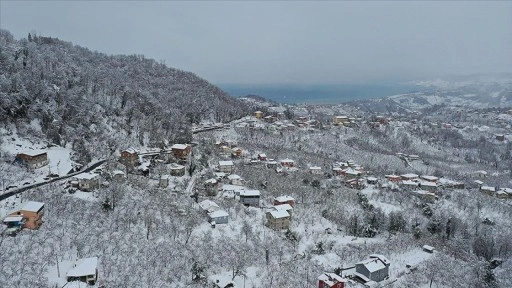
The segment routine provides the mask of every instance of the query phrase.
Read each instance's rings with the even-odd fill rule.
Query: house
[[[285,195],[287,196],[279,196],[275,198],[274,197],[273,205],[278,206],[276,205],[288,204],[293,207],[295,204],[295,200],[293,197],[289,196]]]
[[[219,161],[218,168],[220,172],[231,173],[233,172],[233,167],[234,165],[232,161]]]
[[[404,180],[400,183],[403,188],[406,189],[410,190],[411,189],[415,189],[419,187],[419,183],[411,180]]]
[[[369,258],[359,262],[355,264],[356,268],[355,276],[359,277],[359,278],[365,282],[373,281],[378,282],[385,280],[389,277],[389,271],[390,261],[385,257],[381,255],[377,254],[371,254]]]
[[[99,188],[100,184],[99,174],[89,173],[80,173],[82,174],[75,175],[74,178],[78,183],[78,188],[83,191],[91,191],[95,189]]]
[[[96,257],[87,258],[79,259],[71,270],[67,272],[66,276],[68,282],[75,281],[80,281],[92,285],[96,284],[98,273],[97,265],[98,267],[98,258]]]
[[[400,176],[392,174],[388,174],[390,175],[385,175],[385,178],[389,181],[397,183],[400,182],[401,178]]]
[[[346,287],[347,279],[344,278],[334,273],[322,273],[318,278],[318,288],[344,288]]]
[[[112,172],[112,176],[113,180],[118,181],[124,181],[122,180],[126,179],[126,175],[123,171],[119,170],[115,170]]]
[[[423,181],[419,183],[419,187],[424,190],[432,192],[436,191],[438,187],[437,183],[433,182],[425,181]]]
[[[233,148],[232,151],[232,157],[236,157],[237,158],[242,156],[243,154],[243,150],[241,148],[237,147],[235,148]]]
[[[169,175],[162,175],[159,180],[159,185],[157,185],[161,188],[165,188],[168,187],[169,183]]]
[[[361,177],[362,173],[363,172],[353,169],[349,168],[349,169],[344,170],[344,172],[342,172],[345,177],[349,179],[355,179]]]
[[[234,174],[232,174],[227,177],[231,185],[234,185],[243,186],[245,181],[241,178],[241,176]]]
[[[434,247],[428,245],[424,245],[422,248],[422,250],[428,253],[433,253],[435,249],[434,248]]]
[[[366,182],[368,183],[366,184],[374,185],[378,183],[378,178],[374,177],[367,177]]]
[[[483,181],[479,180],[475,180],[473,181],[474,185],[478,188],[481,188],[484,183]]]
[[[23,228],[25,224],[25,220],[22,215],[16,215],[14,216],[8,216],[4,218],[3,223],[3,224],[7,226],[3,233],[7,235],[14,236]]]
[[[265,122],[269,123],[273,123],[279,120],[277,116],[269,115],[267,116],[266,116],[263,118]]]
[[[222,276],[218,277],[216,276],[211,278],[212,284],[213,284],[213,288],[233,288],[235,287],[235,283],[231,280],[231,277],[224,277]]]
[[[208,214],[209,222],[212,223],[214,222],[216,224],[227,224],[228,222],[229,215],[226,211],[222,210],[218,210]]]
[[[419,158],[419,156],[417,155],[410,154],[412,155],[408,155],[408,159],[412,161],[420,159]]]
[[[437,198],[436,194],[425,190],[418,189],[411,192],[412,194],[417,196],[418,197],[422,200],[429,203],[434,203]]]
[[[318,175],[322,174],[322,172],[321,167],[315,166],[311,166],[310,168],[309,166],[309,171],[311,174]]]
[[[495,137],[495,139],[499,141],[503,141],[505,140],[505,136],[502,134],[496,134]]]
[[[16,155],[14,162],[22,165],[25,166],[30,169],[35,169],[40,168],[49,164],[47,153],[46,151],[38,150],[26,150],[28,151],[21,152]]]
[[[132,148],[129,148],[121,152],[121,157],[120,162],[124,164],[126,166],[133,167],[138,165],[139,161],[139,157],[138,152],[136,149]]]
[[[267,157],[266,154],[262,153],[260,153],[257,155],[257,159],[261,161],[267,161]]]
[[[254,206],[259,207],[260,197],[260,191],[258,190],[243,190],[239,192],[240,202],[241,203],[247,206]]]
[[[400,175],[402,181],[403,180],[416,180],[419,176],[417,174],[411,173],[406,173],[408,174],[404,174]]]
[[[264,114],[263,113],[262,111],[255,111],[254,113],[254,117],[258,119],[262,119]]]
[[[344,125],[344,123],[349,122],[349,117],[347,116],[335,116],[333,119],[333,125]]]
[[[185,166],[174,163],[172,163],[170,167],[170,174],[173,176],[184,176],[185,174]]]
[[[481,170],[479,171],[474,172],[476,173],[478,177],[483,178],[487,177],[487,173],[488,174],[486,171]]]
[[[290,217],[289,213],[285,210],[271,210],[266,213],[267,222],[267,226],[271,228],[276,230],[280,230],[289,229],[290,225]]]
[[[488,195],[494,195],[495,192],[496,194],[496,187],[488,186],[481,186],[480,189],[481,192]]]
[[[220,208],[216,203],[212,201],[207,199],[208,200],[203,200],[203,201],[198,203],[201,209],[208,214],[219,210]]]
[[[217,193],[220,182],[216,179],[215,178],[211,178],[211,179],[206,180],[204,184],[205,189],[208,195],[216,195]]]
[[[23,222],[23,228],[34,229],[38,229],[41,225],[43,221],[42,218],[44,215],[44,203],[40,202],[33,201],[29,201],[20,209],[10,214],[9,216],[16,216],[24,218],[18,222],[21,226],[21,222]],[[19,220],[19,218],[13,219],[15,218],[10,218],[9,221]],[[11,225],[15,225],[17,223],[12,223]]]
[[[281,166],[290,168],[295,166],[295,161],[287,158],[288,159],[284,159],[280,161]]]
[[[273,159],[268,159],[268,161],[266,161],[266,167],[269,168],[277,168],[278,162]]]
[[[190,153],[192,149],[191,145],[185,144],[174,144],[171,148],[173,154],[176,159],[185,160],[187,160],[188,156]]]

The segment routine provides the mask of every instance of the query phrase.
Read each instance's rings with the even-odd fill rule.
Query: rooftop
[[[99,175],[98,174],[90,173],[80,173],[82,174],[75,175],[74,178],[79,179],[85,179],[90,180],[95,178]]]
[[[67,272],[67,276],[70,277],[77,277],[90,275],[94,275],[96,272],[96,270],[98,262],[98,258],[96,257],[92,257],[90,258],[85,258],[77,260],[77,263],[76,263],[74,268]]]
[[[26,203],[21,210],[25,211],[36,212],[43,208],[45,204],[41,202],[30,201]]]
[[[271,211],[267,212],[270,213],[274,219],[276,219],[288,217],[290,216],[289,213],[285,210],[273,210],[275,211]]]

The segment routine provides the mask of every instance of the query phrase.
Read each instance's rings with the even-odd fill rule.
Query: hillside
[[[133,144],[144,146],[160,146],[168,142],[187,142],[191,140],[190,124],[205,121],[227,121],[247,114],[247,105],[231,97],[217,87],[191,73],[171,68],[140,55],[108,55],[92,51],[55,38],[29,35],[28,39],[16,40],[7,30],[0,30],[0,122],[3,127],[26,136],[47,137],[51,143],[63,146],[70,143],[77,150],[82,152],[77,161],[86,162],[98,155],[108,153]]]

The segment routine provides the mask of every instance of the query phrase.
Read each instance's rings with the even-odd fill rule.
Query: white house
[[[89,284],[94,285],[97,279],[98,272],[97,268],[98,264],[98,258],[96,257],[89,258],[79,259],[71,270],[67,272],[66,276],[68,282],[73,281],[80,281],[85,282]]]
[[[89,173],[82,173],[80,174],[74,176],[74,177],[78,182],[78,187],[80,190],[87,191],[91,191],[97,188],[99,188],[100,184],[99,174]]]
[[[232,161],[219,161],[219,163],[218,167],[220,172],[228,173],[232,173],[234,164],[233,163]]]
[[[229,215],[226,211],[222,210],[218,210],[208,214],[209,216],[209,221],[210,223],[215,222],[215,224],[227,224],[228,222]]]

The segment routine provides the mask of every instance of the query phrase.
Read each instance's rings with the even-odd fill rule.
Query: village
[[[341,147],[341,138],[346,148],[349,136],[372,130],[387,131],[394,125],[401,131],[407,129],[403,122],[382,116],[373,116],[368,120],[344,115],[333,116],[328,123],[304,114],[288,120],[281,110],[266,116],[259,110],[252,115],[226,124],[208,124],[194,127],[195,134],[193,143],[171,143],[168,148],[124,147],[100,165],[84,173],[68,164],[69,173],[59,173],[52,189],[61,191],[63,196],[101,204],[103,212],[118,209],[121,195],[116,191],[125,185],[135,186],[135,182],[146,183],[143,190],[150,194],[165,194],[166,205],[184,221],[193,214],[201,220],[188,227],[187,237],[193,237],[194,231],[216,230],[216,237],[235,237],[229,231],[236,225],[254,225],[262,227],[242,227],[247,242],[248,231],[260,231],[282,237],[293,244],[293,254],[279,256],[278,262],[309,253],[316,256],[314,271],[321,272],[307,278],[308,287],[312,287],[310,277],[316,278],[316,287],[383,287],[403,282],[410,273],[416,273],[422,263],[438,253],[441,243],[431,237],[402,254],[385,255],[386,251],[370,250],[361,252],[367,256],[357,259],[329,262],[341,255],[325,251],[328,242],[339,240],[332,248],[339,245],[355,245],[379,239],[376,235],[387,229],[379,225],[363,228],[362,215],[358,218],[353,213],[382,213],[391,219],[406,207],[420,207],[419,214],[428,218],[439,205],[447,205],[458,194],[477,193],[482,197],[491,198],[510,208],[512,196],[512,186],[504,187],[488,182],[492,176],[477,167],[460,180],[453,173],[445,175],[432,167],[432,159],[425,159],[426,152],[418,148],[415,154],[408,154],[406,149],[383,156],[382,163],[375,160],[378,156]],[[8,242],[21,237],[29,230],[36,232],[46,225],[46,210],[49,204],[29,197],[34,194],[22,189],[16,192],[23,184],[18,183],[3,190],[13,194],[0,202],[0,214],[3,225],[1,232]],[[56,283],[70,283],[65,287],[82,287],[80,283],[98,286],[101,281],[102,253],[92,253],[68,262],[68,269]],[[47,150],[24,147],[14,155],[12,164],[24,167],[28,174],[41,174],[37,181],[43,183],[52,177],[47,168],[52,159]],[[249,266],[244,273],[234,267],[232,273],[211,274],[205,280],[204,267],[191,277],[196,282],[207,281],[211,287],[262,287],[262,282],[246,286],[251,276]],[[326,203],[337,194],[362,205],[347,217],[344,223],[355,221],[341,226],[337,215],[328,210],[337,207]],[[333,152],[324,153],[328,148],[305,152],[315,145],[313,138],[322,143],[332,141]],[[311,209],[321,211],[311,223],[304,218]],[[399,232],[405,232],[405,223],[398,228],[389,229],[388,240]],[[509,135],[496,134],[495,141],[510,142]],[[244,222],[236,215],[245,210]],[[438,129],[453,129],[449,123]],[[148,239],[152,229],[146,222]],[[302,232],[309,227],[317,232]],[[272,263],[267,254],[266,266]]]

